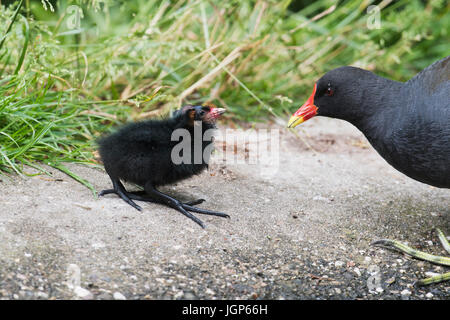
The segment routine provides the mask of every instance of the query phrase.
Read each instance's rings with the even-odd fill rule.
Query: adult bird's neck
[[[378,76],[376,82],[363,89],[359,102],[360,106],[356,109],[360,111],[349,119],[345,119],[357,127],[369,140],[373,139],[387,131],[392,129],[396,122],[401,118],[402,114],[399,110],[403,107],[401,103],[402,99],[405,94],[404,83],[395,81]]]

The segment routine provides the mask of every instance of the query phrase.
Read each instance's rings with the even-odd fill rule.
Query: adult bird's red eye
[[[326,93],[326,95],[331,96],[332,96],[334,92],[331,87],[328,87]]]

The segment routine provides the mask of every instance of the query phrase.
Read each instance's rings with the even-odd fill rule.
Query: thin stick
[[[401,243],[398,241],[386,239],[376,241],[371,245],[383,245],[388,247],[392,247],[404,253],[416,258],[438,264],[446,266],[450,266],[450,258],[448,257],[437,256],[420,251],[414,249]]]

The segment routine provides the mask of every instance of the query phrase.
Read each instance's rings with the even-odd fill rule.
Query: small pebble
[[[112,298],[112,297],[109,293],[105,292],[102,293],[96,297],[99,300],[111,300]]]
[[[394,277],[387,279],[385,282],[389,285],[395,282],[396,278],[395,280],[395,277]]]
[[[335,267],[342,267],[344,264],[344,262],[340,261],[336,261],[335,263]]]
[[[116,292],[113,294],[113,298],[116,300],[126,300],[126,297],[122,294],[120,292]]]
[[[91,292],[90,291],[79,286],[77,286],[76,288],[75,286],[74,292],[78,297],[82,299],[89,300],[93,299],[93,296]]]
[[[208,295],[213,295],[216,293],[214,291],[208,288],[209,289],[206,289],[205,293]]]
[[[402,291],[401,290],[401,295],[406,296],[407,296],[411,295],[411,291],[410,291],[406,289]]]
[[[48,297],[49,297],[47,293],[43,292],[40,292],[40,291],[36,293],[36,297],[43,299],[48,299]]]
[[[192,300],[196,299],[195,295],[191,292],[188,292],[184,293],[184,298],[187,300]]]

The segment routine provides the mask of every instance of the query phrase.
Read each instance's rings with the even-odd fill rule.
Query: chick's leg
[[[114,193],[116,194],[126,202],[136,209],[142,212],[142,208],[135,203],[133,202],[125,188],[118,178],[114,178],[110,176],[111,180],[113,184],[113,189],[109,189],[103,190],[99,192],[99,197],[102,196],[109,194]]]
[[[148,197],[148,193],[144,191],[135,191],[131,192],[128,192],[128,195],[131,199],[139,201],[156,202],[160,202],[162,201],[157,201],[157,199],[150,197]],[[182,204],[191,206],[193,205],[197,205],[202,203],[206,200],[204,199],[198,199],[186,202]],[[165,199],[162,203],[166,203]]]
[[[229,218],[229,215],[224,213],[207,210],[202,209],[191,206],[195,204],[201,203],[203,199],[196,200],[189,203],[183,203],[176,199],[157,190],[150,182],[145,185],[145,190],[148,195],[155,199],[159,199],[161,203],[165,204],[175,209],[198,224],[203,228],[206,228],[203,222],[188,211],[196,212],[198,213],[217,216]]]

